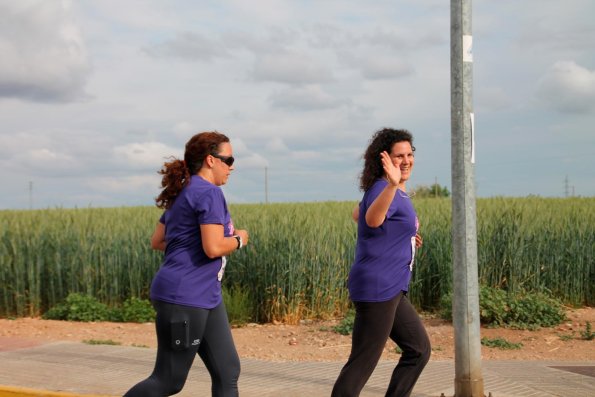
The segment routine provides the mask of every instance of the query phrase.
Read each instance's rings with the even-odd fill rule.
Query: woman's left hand
[[[397,164],[394,163],[387,151],[380,152],[381,158],[381,162],[388,182],[392,185],[398,187],[401,179],[400,160],[397,160]]]
[[[423,244],[423,240],[420,234],[418,233],[417,232],[415,238],[416,248],[417,248],[421,247]]]

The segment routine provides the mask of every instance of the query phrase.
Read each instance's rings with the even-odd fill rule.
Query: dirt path
[[[275,361],[344,361],[350,352],[351,336],[344,336],[331,331],[337,321],[304,322],[300,325],[270,324],[251,324],[231,330],[240,356]],[[511,343],[523,343],[519,350],[507,350],[482,346],[482,359],[494,360],[595,360],[595,341],[581,340],[581,332],[585,331],[586,323],[590,322],[595,329],[595,308],[583,308],[568,311],[569,320],[554,328],[546,328],[535,331],[481,328],[481,338],[502,338]],[[110,341],[129,346],[156,347],[154,324],[115,323],[103,322],[86,323],[45,320],[34,318],[0,319],[0,350],[17,348],[24,345],[54,341]],[[442,320],[425,318],[424,321],[433,346],[432,360],[446,360],[454,358],[453,325]],[[388,342],[383,359],[398,359],[394,344]]]

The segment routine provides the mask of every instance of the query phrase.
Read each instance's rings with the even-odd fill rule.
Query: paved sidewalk
[[[148,376],[154,364],[155,349],[117,346],[93,345],[69,342],[58,342],[39,345],[15,345],[7,348],[5,341],[3,352],[0,348],[0,397],[100,396],[121,396],[129,387]],[[493,397],[513,397],[534,396],[595,397],[595,361],[582,362],[496,361],[482,362],[485,394],[491,393]],[[343,363],[331,362],[273,362],[242,358],[242,372],[240,378],[240,396],[245,397],[328,397],[335,379]],[[454,396],[454,361],[430,361],[413,392],[413,397],[425,397]],[[210,379],[201,361],[197,359],[184,389],[178,396],[210,396]],[[383,396],[394,362],[381,361],[360,397]]]

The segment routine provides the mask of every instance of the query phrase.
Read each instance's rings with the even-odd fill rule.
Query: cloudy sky
[[[183,145],[194,132],[218,130],[230,136],[238,163],[224,191],[230,203],[265,201],[265,169],[268,181],[268,201],[358,200],[357,178],[361,168],[361,156],[373,132],[382,127],[408,128],[414,135],[417,149],[415,170],[408,187],[438,183],[450,187],[450,1],[441,0],[352,1],[348,0],[238,1],[76,0],[0,0],[0,209],[67,207],[152,205],[160,182],[157,172],[166,156],[182,156]],[[475,179],[477,196],[541,196],[595,195],[595,4],[594,0],[474,0],[473,5],[473,93],[476,147]]]

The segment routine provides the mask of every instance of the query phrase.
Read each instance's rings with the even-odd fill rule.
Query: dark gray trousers
[[[232,336],[224,303],[210,310],[172,304],[154,300],[153,304],[156,310],[156,328],[158,344],[156,362],[153,372],[148,378],[132,387],[124,397],[160,397],[173,395],[181,391],[186,381],[190,369],[197,354],[201,357],[210,374],[212,382],[212,396],[223,397],[238,397],[238,380],[240,372],[240,362]],[[180,322],[186,325],[181,327]]]
[[[382,302],[354,302],[356,312],[352,340],[352,347],[349,359],[341,371],[332,391],[332,397],[354,397],[358,396],[374,370],[381,356],[386,343],[389,337],[402,349],[402,356],[393,372],[386,394],[387,397],[409,397],[416,382],[430,357],[431,351],[430,341],[421,320],[405,294],[401,293],[390,301]]]

